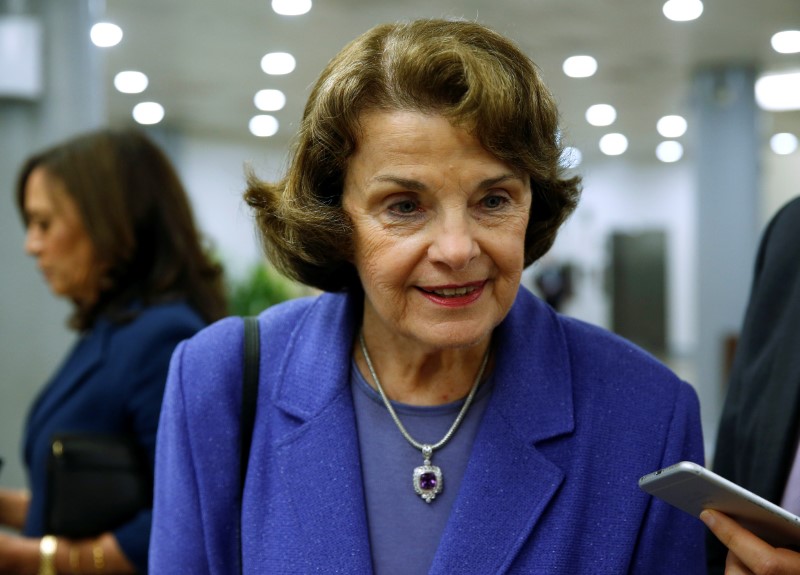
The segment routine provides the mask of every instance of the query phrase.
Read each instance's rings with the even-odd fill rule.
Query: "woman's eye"
[[[49,227],[49,221],[40,219],[30,220],[28,223],[28,229],[34,229],[39,232],[46,232]]]
[[[486,197],[482,200],[483,204],[486,208],[492,209],[496,209],[501,207],[508,201],[506,197],[499,195],[491,195]]]
[[[418,203],[412,200],[404,200],[399,202],[395,203],[390,206],[390,210],[396,213],[406,215],[415,213],[418,209]]]

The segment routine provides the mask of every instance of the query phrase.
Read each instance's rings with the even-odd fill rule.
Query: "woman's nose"
[[[480,247],[476,237],[472,222],[464,215],[452,216],[444,217],[440,225],[434,227],[431,243],[428,249],[428,256],[432,261],[445,264],[454,270],[461,270],[466,268],[472,260],[480,254]]]
[[[37,232],[34,228],[28,227],[25,237],[24,246],[24,250],[28,255],[35,256],[41,252],[42,244],[41,234]]]

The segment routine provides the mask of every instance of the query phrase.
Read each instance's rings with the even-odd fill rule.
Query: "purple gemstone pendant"
[[[426,503],[430,503],[443,489],[443,480],[441,471],[439,467],[432,465],[429,459],[425,459],[424,464],[414,469],[413,478],[413,482],[415,491]]]

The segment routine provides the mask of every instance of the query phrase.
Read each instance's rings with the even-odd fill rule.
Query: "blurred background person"
[[[48,495],[46,464],[54,433],[87,432],[102,434],[131,434],[146,452],[152,469],[158,419],[169,359],[176,344],[226,312],[221,267],[206,256],[183,185],[165,154],[141,132],[105,130],[79,136],[31,157],[21,167],[16,190],[17,205],[26,228],[25,251],[33,257],[54,295],[70,300],[74,308],[68,324],[81,335],[75,345],[32,406],[24,432],[23,452],[31,491],[0,489],[0,524],[20,530],[20,535],[0,533],[0,573],[27,574],[40,570],[40,543],[45,533],[45,505]],[[80,541],[57,538],[54,572],[146,573],[151,514],[148,508],[111,532]],[[50,570],[49,557],[44,559],[40,573]]]
[[[736,352],[719,429],[713,468],[715,472],[796,514],[800,514],[800,456],[798,438],[800,431],[800,197],[785,205],[773,218],[764,233],[756,260],[750,298]],[[709,574],[716,575],[727,573],[765,573],[767,557],[772,561],[769,574],[800,573],[800,554],[786,549],[775,549],[719,513],[710,513],[703,518],[708,522],[713,521],[714,534],[709,534],[708,545]],[[730,550],[721,544],[717,537],[726,542]],[[726,555],[729,569],[725,572]]]

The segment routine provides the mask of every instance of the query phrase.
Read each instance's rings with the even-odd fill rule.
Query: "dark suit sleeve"
[[[800,397],[800,356],[796,353],[800,346],[800,199],[795,199],[778,212],[764,232],[755,263],[753,284],[738,344],[717,436],[713,468],[717,473],[774,502],[779,503],[794,454],[798,429]],[[709,574],[723,574],[727,550],[709,533],[708,538]]]

